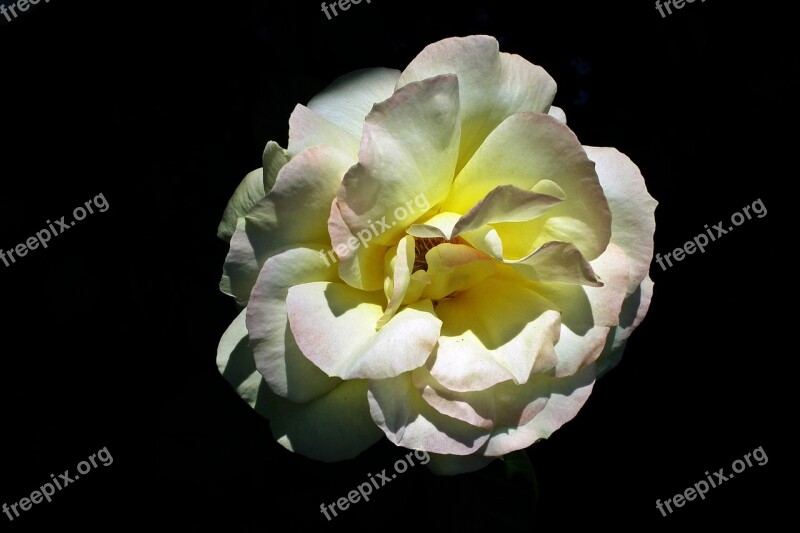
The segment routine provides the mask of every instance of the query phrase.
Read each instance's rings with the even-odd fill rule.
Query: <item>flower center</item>
[[[464,240],[459,237],[449,240],[443,238],[436,237],[432,238],[415,238],[415,259],[412,271],[412,273],[421,270],[428,270],[428,265],[426,255],[428,251],[441,244],[447,243],[454,244],[464,244]]]

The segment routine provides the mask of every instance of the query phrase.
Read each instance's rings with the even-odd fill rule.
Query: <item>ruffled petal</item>
[[[327,374],[345,379],[365,378],[378,379],[393,377],[423,365],[436,344],[442,323],[435,315],[430,301],[424,300],[408,306],[396,314],[380,331],[376,331],[376,325],[383,313],[386,300],[380,291],[368,293],[354,289],[346,284],[317,282],[294,286],[288,291],[287,306],[292,331],[303,354]]]

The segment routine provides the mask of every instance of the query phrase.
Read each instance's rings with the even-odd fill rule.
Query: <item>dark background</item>
[[[0,248],[7,250],[101,192],[111,205],[9,267],[0,264],[0,400],[0,502],[13,503],[104,446],[115,459],[11,522],[1,514],[2,531],[38,531],[67,525],[92,532],[146,527],[182,531],[270,531],[291,524],[378,531],[388,525],[420,529],[539,531],[595,524],[677,529],[690,525],[757,524],[770,531],[792,510],[783,485],[797,465],[781,429],[793,426],[792,396],[796,349],[788,348],[796,305],[782,306],[796,284],[786,217],[796,181],[794,120],[798,73],[792,16],[774,3],[694,2],[663,20],[650,2],[446,2],[436,3],[372,0],[327,21],[317,2],[91,2],[52,0],[0,26]],[[289,113],[343,73],[370,65],[402,69],[427,44],[446,37],[481,33],[497,36],[503,49],[543,66],[560,84],[555,103],[566,110],[570,126],[585,144],[617,147],[640,165],[651,194],[658,200],[656,250],[663,255],[760,197],[768,211],[666,271],[652,264],[657,293],[646,321],[633,336],[622,364],[601,380],[579,416],[548,440],[528,449],[539,491],[518,476],[506,481],[500,464],[474,475],[440,479],[418,466],[328,523],[318,511],[402,456],[385,441],[351,461],[328,465],[290,454],[273,441],[266,422],[249,409],[217,374],[214,361],[218,339],[236,313],[233,302],[216,289],[228,246],[214,236],[226,202],[245,173],[259,166],[262,149],[270,138],[286,145]],[[663,519],[652,501],[671,497],[761,445],[770,459]]]

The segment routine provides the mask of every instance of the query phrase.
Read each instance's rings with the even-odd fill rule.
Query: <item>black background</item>
[[[793,306],[794,268],[786,204],[796,189],[794,112],[798,73],[791,15],[771,3],[694,2],[662,20],[651,2],[520,3],[371,1],[327,21],[317,2],[90,2],[51,0],[0,27],[0,247],[6,251],[101,192],[111,205],[9,267],[0,263],[0,398],[0,502],[11,504],[104,446],[115,459],[11,522],[0,514],[0,530],[25,531],[70,525],[88,531],[146,527],[184,531],[272,531],[289,522],[322,528],[478,530],[487,527],[531,531],[599,524],[675,529],[686,526],[756,523],[770,531],[790,512],[788,480],[797,463],[787,450],[795,441],[778,434],[793,425]],[[219,338],[237,311],[217,287],[227,246],[214,236],[225,203],[245,173],[259,166],[263,147],[270,138],[285,146],[289,113],[343,73],[365,66],[403,68],[425,45],[445,37],[483,33],[497,36],[503,49],[543,66],[560,84],[556,100],[583,144],[618,147],[641,167],[651,194],[658,200],[656,250],[663,255],[760,197],[769,215],[748,222],[667,271],[651,266],[657,289],[649,315],[630,342],[622,364],[601,380],[579,416],[548,440],[527,450],[537,476],[538,497],[519,479],[501,482],[502,468],[454,478],[438,478],[418,466],[328,523],[318,511],[400,457],[402,453],[384,441],[354,460],[328,465],[290,454],[273,441],[267,423],[250,410],[217,374],[214,359]],[[664,519],[652,502],[669,498],[761,445],[770,459]]]

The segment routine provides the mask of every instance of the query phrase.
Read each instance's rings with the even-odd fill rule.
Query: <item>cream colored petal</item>
[[[373,239],[374,243],[390,246],[396,243],[408,227],[447,195],[454,176],[460,128],[457,78],[451,74],[410,84],[397,91],[387,100],[375,106],[366,118],[358,163],[346,172],[337,196],[342,217],[353,235],[381,221],[380,231]]]
[[[450,390],[462,392],[482,390],[507,380],[512,380],[516,383],[525,383],[534,369],[541,373],[557,364],[552,346],[557,342],[560,324],[559,313],[552,311],[550,302],[522,286],[502,280],[491,278],[448,299],[439,301],[435,311],[443,323],[439,347],[430,369],[437,381]]]
[[[340,380],[329,377],[305,357],[298,347],[288,323],[286,299],[291,286],[322,280],[329,281],[336,279],[336,271],[334,265],[326,266],[320,257],[318,245],[291,249],[269,258],[263,266],[253,290],[247,309],[247,327],[249,331],[250,345],[257,367],[273,392],[296,402],[306,402],[325,394],[337,386]]]
[[[565,200],[534,220],[527,222],[492,225],[502,238],[505,256],[509,258],[525,257],[542,245],[551,241],[572,243],[587,260],[593,260],[606,249],[611,233],[611,213],[592,162],[571,130],[548,115],[532,113],[519,113],[508,118],[492,132],[454,181],[451,193],[442,206],[442,210],[465,213],[497,186],[512,185],[527,191],[535,191],[541,180],[548,180],[558,185],[565,195]]]
[[[449,38],[429,45],[411,62],[401,75],[397,83],[398,89],[409,83],[444,74],[456,74],[460,83],[459,90],[462,112],[461,145],[458,168],[462,168],[490,133],[507,117],[520,112],[546,113],[556,92],[556,82],[540,67],[532,64],[520,56],[500,52],[497,40],[489,36],[470,36]]]
[[[423,365],[428,358],[439,337],[441,321],[434,315],[431,301],[420,301],[399,311],[380,331],[376,331],[376,325],[383,312],[386,300],[379,290],[369,293],[357,290],[343,283],[326,283],[320,282],[294,286],[288,290],[287,306],[292,332],[303,354],[328,375],[349,379],[361,378],[378,379],[393,377]]]
[[[370,381],[368,398],[372,417],[390,441],[399,446],[433,453],[459,455],[468,455],[480,449],[488,438],[489,432],[439,413],[423,401],[412,381],[410,373],[405,373],[395,378]]]
[[[358,70],[337,78],[334,82],[309,101],[308,107],[320,116],[335,124],[357,139],[361,138],[365,118],[375,104],[389,98],[392,94],[400,72],[394,69],[380,68],[372,68]]]
[[[382,432],[371,419],[367,397],[367,383],[363,380],[352,380],[343,382],[325,395],[306,403],[295,403],[274,394],[265,386],[261,387],[256,410],[270,420],[270,428],[277,441],[287,449],[313,459],[326,462],[332,462],[352,459],[381,439]]]

